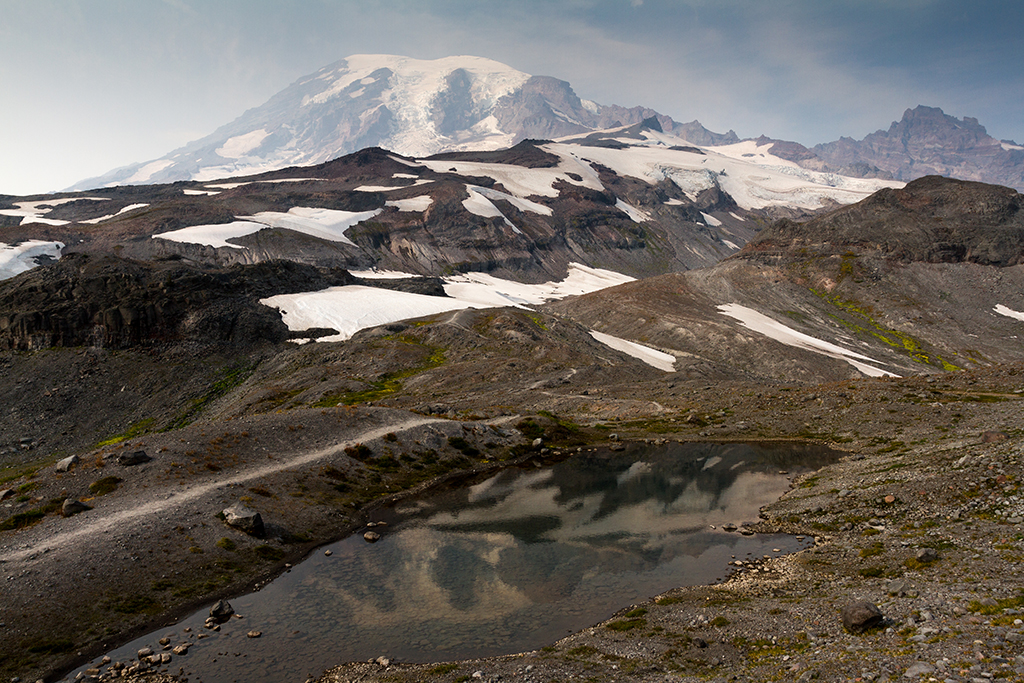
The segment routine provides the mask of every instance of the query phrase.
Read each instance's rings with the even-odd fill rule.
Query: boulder
[[[938,552],[931,548],[922,548],[916,553],[915,558],[920,564],[929,564],[938,561],[940,558]]]
[[[264,524],[260,513],[242,503],[237,504],[222,511],[224,520],[228,525],[238,529],[250,535],[258,537],[262,537],[265,532]]]
[[[363,534],[364,539],[368,542],[375,542],[381,538],[380,534],[376,532],[372,531],[368,531]]]
[[[58,461],[55,468],[57,472],[66,472],[70,470],[73,465],[78,463],[79,459],[77,455],[72,455]]]
[[[144,451],[139,450],[128,453],[122,453],[117,458],[117,463],[123,466],[133,466],[145,463],[150,461],[153,459]]]
[[[841,618],[844,628],[851,633],[861,633],[882,623],[885,617],[877,606],[866,600],[860,600],[845,605],[841,611]]]
[[[0,501],[6,500],[11,497],[15,495],[15,489],[4,489],[0,491]]]
[[[219,600],[210,608],[210,616],[214,621],[221,622],[227,621],[234,614],[234,610],[230,603],[224,600]]]
[[[93,509],[92,507],[80,501],[69,498],[62,503],[61,513],[63,517],[69,517],[82,512]]]
[[[906,678],[914,679],[925,675],[935,673],[936,667],[927,662],[918,661],[909,667],[907,671],[902,675]]]

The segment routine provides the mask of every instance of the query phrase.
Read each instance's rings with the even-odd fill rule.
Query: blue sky
[[[1024,38],[1024,3],[1014,0],[515,0],[306,0],[0,0],[0,193],[24,194],[56,190],[124,164],[155,158],[209,133],[308,73],[353,53],[391,53],[427,59],[462,53],[489,57],[531,74],[556,76],[570,82],[580,96],[606,104],[647,105],[682,122],[697,119],[714,131],[734,130],[743,138],[763,134],[811,145],[844,135],[859,138],[900,118],[905,109],[921,104],[941,107],[948,115],[977,117],[994,137],[1024,142]]]

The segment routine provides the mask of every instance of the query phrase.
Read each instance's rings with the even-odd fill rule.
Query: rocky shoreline
[[[483,660],[411,666],[386,661],[339,666],[322,676],[320,683],[356,681],[564,680],[571,679],[621,681],[783,680],[874,681],[898,679],[952,681],[1024,680],[1024,595],[1021,574],[1024,546],[1020,517],[1024,501],[1019,492],[1022,440],[992,431],[938,446],[919,446],[894,459],[891,454],[853,455],[802,479],[782,500],[765,508],[759,530],[816,533],[816,546],[791,556],[736,561],[732,576],[721,584],[676,590],[622,610],[616,617],[535,652]],[[876,606],[883,618],[865,630],[841,622],[842,609],[859,601]]]

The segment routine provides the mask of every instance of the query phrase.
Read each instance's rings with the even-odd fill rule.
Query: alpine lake
[[[715,583],[727,577],[732,560],[792,553],[808,546],[812,541],[783,534],[746,534],[721,528],[758,520],[759,508],[779,498],[790,486],[791,478],[834,461],[839,454],[824,447],[806,444],[634,444],[622,450],[589,449],[549,466],[531,461],[461,485],[437,490],[374,512],[370,520],[381,539],[367,543],[361,532],[321,548],[258,591],[229,600],[237,615],[214,631],[205,627],[208,608],[107,653],[113,661],[132,662],[142,647],[161,653],[160,638],[169,638],[168,648],[188,643],[187,655],[175,655],[166,670],[197,683],[224,683],[258,680],[268,683],[289,683],[314,678],[335,664],[386,657],[394,662],[438,662],[535,650],[612,616],[616,611],[679,586]]]

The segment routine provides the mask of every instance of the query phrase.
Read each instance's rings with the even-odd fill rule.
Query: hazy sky
[[[763,134],[811,145],[844,135],[859,138],[900,118],[905,109],[921,104],[941,107],[948,115],[977,117],[994,137],[1024,142],[1024,1],[1007,0],[365,0],[0,0],[0,193],[25,194],[57,190],[122,165],[152,159],[213,131],[303,76],[353,53],[389,53],[427,59],[459,54],[486,56],[531,74],[555,76],[570,82],[579,96],[606,104],[645,105],[681,121],[697,119],[714,131],[734,130],[743,138]]]

